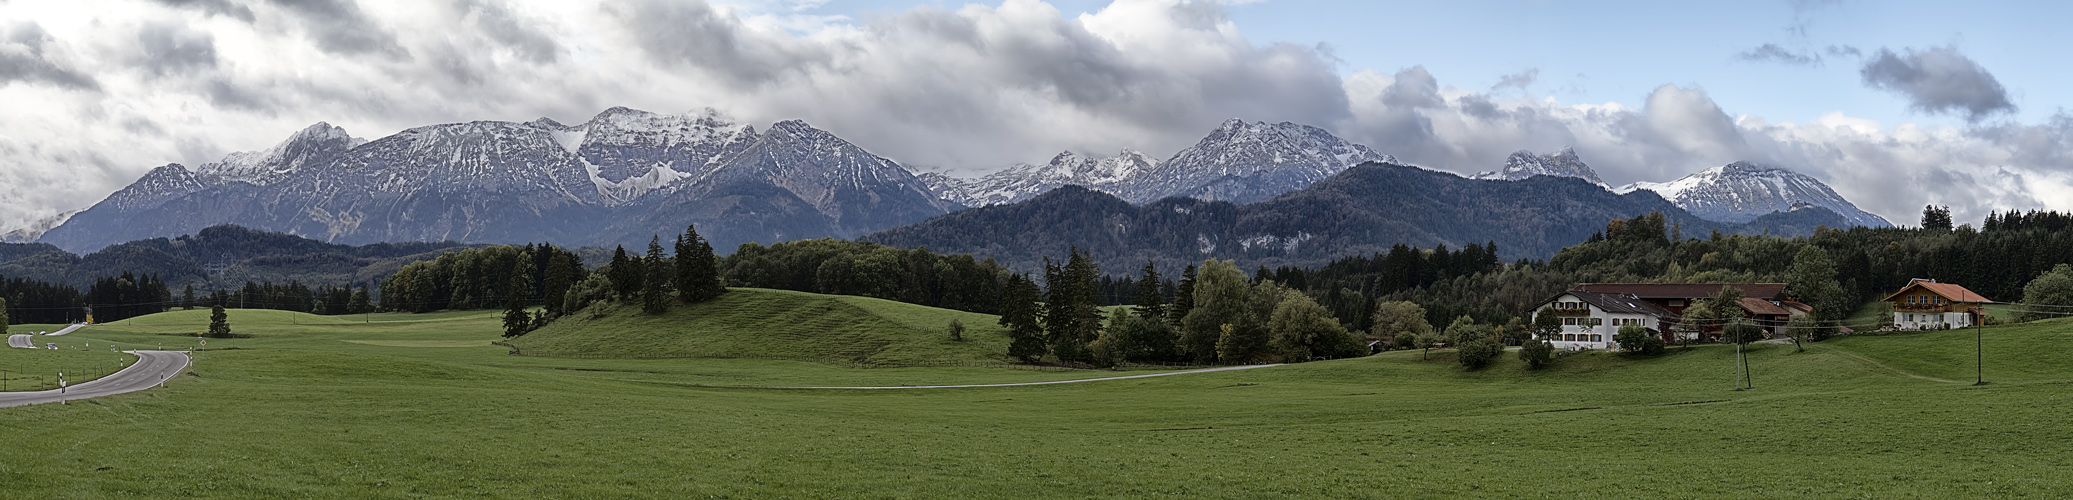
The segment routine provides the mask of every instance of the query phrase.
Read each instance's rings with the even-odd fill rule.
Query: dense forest
[[[817,239],[780,243],[766,247],[755,243],[744,244],[720,262],[721,274],[731,286],[780,289],[819,293],[868,296],[922,305],[997,315],[1008,271],[991,260],[979,261],[968,255],[940,255],[921,248],[905,250],[872,243],[827,239]]]

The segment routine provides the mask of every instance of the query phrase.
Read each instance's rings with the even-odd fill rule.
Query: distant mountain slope
[[[1843,218],[1817,208],[1765,217],[1747,224],[1724,224],[1697,218],[1650,192],[1617,194],[1581,179],[1538,176],[1519,181],[1480,181],[1402,165],[1370,163],[1268,201],[1243,205],[1178,198],[1137,206],[1114,196],[1070,185],[1021,203],[971,209],[866,236],[864,240],[900,247],[926,247],[934,251],[992,257],[1017,270],[1032,271],[1043,256],[1062,257],[1072,245],[1091,251],[1111,272],[1126,272],[1151,259],[1168,268],[1207,258],[1237,259],[1244,265],[1319,265],[1342,255],[1384,252],[1397,243],[1423,247],[1494,243],[1503,259],[1544,258],[1603,229],[1608,220],[1661,212],[1687,236],[1714,231],[1804,235],[1817,225],[1841,226]]]
[[[946,213],[961,206],[936,197],[928,185],[901,166],[800,121],[780,122],[765,133],[726,120],[711,110],[687,115],[665,115],[614,107],[579,125],[565,125],[546,118],[524,123],[484,121],[418,127],[372,141],[354,138],[337,128],[320,122],[268,150],[236,154],[194,169],[175,164],[161,167],[40,236],[39,240],[79,253],[125,241],[190,233],[209,226],[228,223],[342,243],[403,241],[552,242],[567,245],[642,245],[651,235],[679,233],[688,224],[698,224],[716,247],[728,250],[742,242],[854,236]]]
[[[73,286],[84,290],[97,278],[128,273],[157,275],[175,289],[191,284],[199,291],[239,288],[247,281],[269,281],[283,285],[295,280],[308,285],[364,284],[395,271],[391,261],[419,257],[467,246],[457,243],[386,243],[357,246],[338,245],[286,234],[253,230],[236,226],[216,226],[178,237],[145,239],[112,245],[81,257],[48,244],[0,244],[0,277],[30,279]]]
[[[1881,217],[1861,210],[1817,179],[1785,169],[1746,162],[1737,162],[1694,173],[1674,181],[1662,183],[1639,182],[1618,188],[1619,193],[1640,190],[1653,191],[1699,217],[1724,222],[1746,222],[1772,212],[1789,211],[1797,204],[1803,203],[1817,206],[1842,215],[1853,225],[1872,227],[1892,227],[1891,223]]]

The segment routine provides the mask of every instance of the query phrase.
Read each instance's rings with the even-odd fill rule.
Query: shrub
[[[1538,340],[1532,340],[1524,343],[1519,354],[1521,360],[1527,363],[1529,369],[1539,369],[1549,364],[1552,360],[1554,348],[1550,342]]]
[[[1476,338],[1458,344],[1457,348],[1459,361],[1461,365],[1469,369],[1479,369],[1487,366],[1496,360],[1502,353],[1504,346],[1493,339],[1485,338]]]
[[[1625,325],[1620,328],[1615,336],[1615,341],[1621,350],[1635,355],[1650,356],[1662,354],[1665,350],[1665,344],[1661,338],[1638,325]]]

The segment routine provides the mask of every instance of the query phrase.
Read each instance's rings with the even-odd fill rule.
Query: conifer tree
[[[1183,318],[1193,309],[1196,280],[1196,267],[1192,263],[1185,267],[1181,279],[1177,285],[1172,306],[1167,311],[1167,319],[1170,324],[1177,327],[1181,325]]]
[[[556,251],[544,271],[543,296],[546,302],[544,311],[549,319],[557,318],[570,312],[564,310],[563,298],[575,282],[574,270],[579,268],[571,254],[564,251]]]
[[[1143,275],[1137,283],[1138,287],[1138,294],[1135,304],[1135,313],[1140,317],[1164,320],[1166,313],[1165,300],[1160,288],[1162,281],[1153,262],[1148,261],[1143,270]]]
[[[676,286],[680,299],[687,304],[715,299],[726,291],[720,282],[718,274],[718,262],[709,243],[697,233],[694,226],[688,226],[684,235],[678,237],[676,247]]]
[[[642,264],[643,270],[646,274],[641,293],[641,298],[644,311],[650,314],[662,314],[670,309],[670,283],[674,278],[673,266],[667,261],[659,242],[659,236],[653,236],[648,249],[647,256]]]
[[[621,302],[631,302],[638,298],[645,282],[645,274],[642,268],[642,259],[628,256],[622,245],[618,246],[611,262],[608,276]]]
[[[1010,274],[1003,291],[999,324],[1008,328],[1008,335],[1011,340],[1009,355],[1025,362],[1034,362],[1044,354],[1047,348],[1044,342],[1039,308],[1037,301],[1039,291],[1027,275]]]
[[[232,338],[232,332],[227,319],[227,314],[224,307],[220,301],[212,307],[210,323],[207,332],[207,336],[211,338]]]
[[[8,303],[6,297],[0,297],[0,335],[6,335],[10,321],[7,309]]]
[[[185,286],[181,303],[181,307],[185,310],[192,310],[195,306],[195,295],[193,285],[191,284]]]
[[[532,317],[526,312],[528,293],[531,288],[532,259],[528,256],[522,256],[516,263],[510,274],[503,323],[505,330],[503,336],[509,338],[520,336],[531,331]]]

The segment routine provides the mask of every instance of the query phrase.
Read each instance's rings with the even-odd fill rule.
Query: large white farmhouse
[[[1557,349],[1609,349],[1616,346],[1613,337],[1622,325],[1639,325],[1658,335],[1667,330],[1677,317],[1658,305],[1630,294],[1602,293],[1572,289],[1544,303],[1535,309],[1535,318],[1542,311],[1551,311],[1563,320],[1562,333],[1550,340]]]

